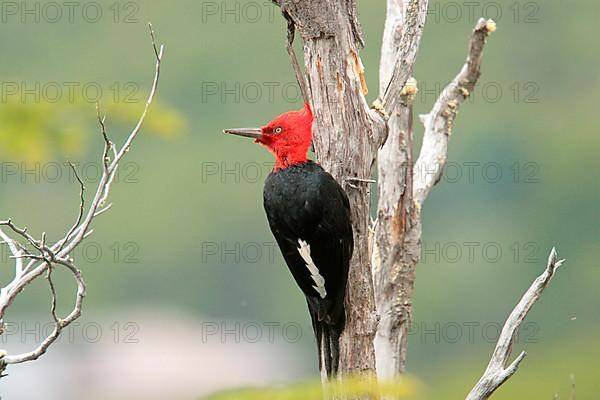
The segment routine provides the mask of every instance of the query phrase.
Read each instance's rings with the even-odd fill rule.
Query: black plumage
[[[345,322],[344,300],[350,259],[352,255],[353,239],[349,202],[346,193],[330,174],[317,164],[310,160],[273,171],[266,179],[264,189],[264,206],[270,227],[290,271],[306,297],[319,350],[319,364],[322,370],[323,362],[328,375],[337,374],[339,358],[339,337]]]

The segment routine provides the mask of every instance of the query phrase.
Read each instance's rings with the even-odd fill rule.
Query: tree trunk
[[[405,368],[408,332],[412,318],[412,298],[415,276],[415,267],[419,259],[421,234],[420,211],[413,201],[413,159],[412,155],[413,135],[413,116],[412,103],[417,89],[415,80],[408,84],[402,83],[399,102],[390,112],[388,124],[388,137],[378,154],[378,176],[379,200],[372,255],[377,310],[380,319],[375,340],[377,374],[380,379],[389,379],[403,372]],[[411,75],[420,41],[427,8],[427,1],[388,0],[380,64],[380,92],[385,100],[394,74],[404,72],[403,82]],[[397,61],[399,54],[403,63]],[[404,70],[398,71],[399,66]]]
[[[427,13],[428,0],[387,0],[387,15],[381,54],[379,98],[370,109],[365,97],[367,91],[362,64],[358,52],[363,43],[354,0],[275,0],[292,26],[298,29],[303,38],[306,79],[299,71],[292,48],[288,47],[301,87],[306,85],[315,117],[313,140],[318,162],[340,182],[348,194],[351,203],[355,244],[346,297],[347,324],[341,339],[340,369],[342,374],[377,371],[379,379],[395,378],[405,370],[407,338],[411,320],[415,268],[420,256],[421,224],[421,205],[441,175],[447,155],[447,146],[453,122],[460,104],[469,94],[478,77],[482,51],[486,36],[496,28],[493,21],[480,20],[473,33],[467,63],[452,86],[446,89],[425,121],[424,145],[413,169],[413,118],[412,103],[417,90],[416,81],[406,84],[412,74]],[[375,227],[370,226],[370,178],[376,158],[378,162],[379,199]]]
[[[319,0],[298,2],[283,0],[277,2],[293,21],[304,40],[304,57],[309,92],[315,117],[314,132],[314,146],[318,162],[340,182],[348,194],[351,204],[355,246],[351,263],[346,298],[346,328],[341,338],[340,349],[340,369],[343,374],[366,372],[374,372],[375,360],[373,342],[376,326],[376,318],[368,241],[370,214],[370,187],[368,182],[361,181],[370,178],[377,147],[385,131],[385,123],[379,114],[370,109],[364,97],[366,86],[358,50],[362,43],[362,33],[357,17],[354,1]]]

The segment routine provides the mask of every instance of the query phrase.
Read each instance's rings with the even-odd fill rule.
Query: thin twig
[[[48,282],[52,297],[51,302],[51,314],[55,323],[59,323],[59,319],[56,312],[57,297],[55,287],[52,278],[52,267],[53,266],[49,265],[46,277]]]
[[[73,238],[57,255],[62,256],[71,252],[82,240],[86,234],[89,227],[99,208],[102,207],[108,196],[119,162],[129,150],[133,141],[139,133],[157,91],[160,74],[160,68],[164,50],[164,46],[157,47],[153,31],[152,25],[149,25],[150,32],[154,53],[156,57],[155,72],[150,92],[143,111],[136,125],[129,135],[119,151],[116,152],[110,164],[100,180],[96,193],[86,216],[75,232]],[[105,147],[104,160],[108,155],[108,151],[109,147],[107,143]]]
[[[0,229],[0,236],[5,244],[6,244],[16,260],[15,270],[16,276],[21,275],[23,268],[23,264],[21,259],[22,255],[22,250],[17,247],[19,247],[19,243],[13,240],[5,233]]]
[[[68,163],[74,174],[79,184],[80,190],[80,204],[79,209],[78,216],[74,224],[65,236],[57,251],[60,252],[82,220],[85,210],[85,199],[84,197],[85,187],[84,183],[78,174],[74,164],[69,161]]]
[[[293,45],[295,34],[295,24],[292,18],[287,12],[283,11],[282,13],[287,22],[287,33],[286,48],[289,55],[290,59],[303,99],[305,104],[310,104],[308,91],[305,78],[300,67],[296,53],[294,49]]]

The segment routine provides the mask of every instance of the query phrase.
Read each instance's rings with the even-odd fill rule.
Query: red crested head
[[[313,116],[309,104],[305,103],[303,108],[297,111],[292,111],[282,114],[261,128],[237,129],[232,129],[224,130],[224,132],[254,138],[256,143],[262,144],[276,157],[275,170],[282,169],[292,165],[307,161],[307,154],[312,141],[312,130]]]
[[[305,103],[304,108],[297,111],[292,111],[282,114],[261,128],[262,135],[254,141],[263,145],[271,151],[276,159],[275,169],[281,169],[291,165],[307,161],[307,153],[310,147],[312,140],[312,129],[313,117],[311,109],[309,105]]]

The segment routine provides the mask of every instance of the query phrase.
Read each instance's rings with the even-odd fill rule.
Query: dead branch
[[[443,91],[429,114],[420,116],[425,128],[424,136],[420,154],[414,166],[413,189],[414,201],[420,206],[424,201],[434,185],[440,180],[447,160],[448,143],[459,107],[463,100],[472,92],[481,73],[480,70],[484,48],[487,36],[496,30],[496,25],[493,20],[486,20],[481,18],[476,25],[470,40],[468,57],[462,69],[454,79]]]
[[[381,107],[387,120],[387,138],[377,153],[379,198],[376,223],[372,237],[371,250],[372,273],[375,290],[375,300],[379,321],[374,341],[377,377],[382,380],[392,379],[404,371],[406,358],[408,332],[412,311],[412,289],[414,285],[414,269],[417,259],[413,257],[413,251],[417,253],[420,231],[418,221],[412,217],[412,172],[413,110],[412,105],[416,91],[416,81],[410,79],[419,47],[427,11],[428,1],[418,1],[388,0],[380,63],[380,96],[383,100],[382,104],[375,103],[375,108]],[[415,243],[409,247],[409,241],[415,239]]]
[[[381,107],[389,114],[395,111],[401,96],[401,92],[407,81],[411,76],[418,51],[424,25],[427,14],[428,0],[387,0],[387,13],[382,48],[382,55],[380,67],[380,95]]]
[[[293,47],[293,44],[295,36],[295,24],[290,15],[286,12],[282,10],[282,13],[287,22],[287,32],[286,49],[288,53],[296,78],[298,84],[303,98],[304,103],[310,104],[309,94],[306,85],[306,80],[303,74],[300,66],[298,60],[296,53]]]
[[[564,263],[564,259],[559,260],[555,248],[550,251],[546,269],[532,284],[512,311],[509,316],[504,325],[489,363],[483,375],[468,395],[466,400],[484,400],[489,398],[491,394],[515,373],[526,355],[526,351],[522,351],[519,355],[513,362],[509,364],[509,358],[520,326],[527,315],[533,306],[539,299],[557,270]]]
[[[155,72],[150,92],[143,111],[137,123],[121,147],[117,149],[107,136],[104,118],[98,118],[102,135],[105,145],[102,157],[103,171],[94,196],[86,213],[84,197],[85,187],[73,164],[69,163],[74,172],[80,187],[79,206],[76,221],[62,239],[52,246],[47,245],[44,232],[39,240],[28,234],[26,228],[19,228],[10,220],[0,221],[0,225],[9,229],[32,247],[34,252],[30,252],[18,240],[14,240],[0,228],[0,237],[7,245],[15,260],[15,275],[13,280],[0,291],[0,321],[4,321],[6,311],[18,295],[31,283],[45,273],[52,297],[50,310],[54,325],[54,329],[36,349],[20,354],[10,355],[3,351],[0,360],[0,372],[4,371],[7,365],[35,360],[45,353],[50,346],[58,339],[62,330],[81,315],[86,286],[80,271],[75,265],[71,256],[74,249],[93,232],[89,227],[95,218],[110,208],[104,204],[109,195],[111,186],[120,162],[129,150],[134,139],[138,135],[157,90],[163,53],[163,46],[157,47],[151,24],[150,34],[156,61]],[[64,318],[59,317],[56,310],[57,293],[52,278],[53,270],[58,267],[62,267],[72,275],[77,285],[76,298],[71,312]],[[28,260],[27,265],[23,266],[23,260]]]

